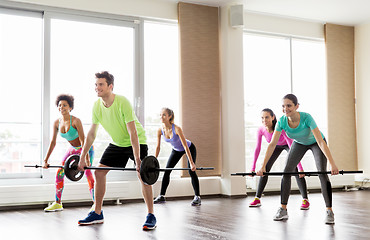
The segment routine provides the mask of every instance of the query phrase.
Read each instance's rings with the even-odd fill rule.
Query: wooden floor
[[[110,205],[104,206],[105,224],[86,226],[77,226],[77,220],[86,217],[89,207],[69,207],[58,213],[44,213],[41,209],[0,211],[0,239],[5,240],[21,239],[54,240],[64,240],[77,239],[81,240],[110,239],[147,239],[162,240],[169,239],[173,240],[218,239],[271,239],[298,240],[311,239],[317,240],[324,239],[338,239],[353,240],[370,239],[370,208],[369,204],[370,190],[342,192],[334,192],[333,197],[335,220],[335,225],[328,225],[324,224],[325,211],[324,202],[321,193],[313,193],[309,194],[311,205],[310,211],[298,210],[301,203],[300,195],[291,195],[288,207],[289,220],[281,222],[271,220],[278,207],[280,199],[278,195],[262,197],[262,208],[249,208],[248,203],[253,200],[253,196],[238,198],[204,198],[201,206],[195,207],[190,205],[190,200],[172,200],[160,205],[154,205],[157,219],[157,228],[152,231],[142,231],[141,227],[145,220],[146,212],[144,203],[127,203],[119,205]]]

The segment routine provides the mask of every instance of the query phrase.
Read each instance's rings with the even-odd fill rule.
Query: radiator
[[[349,186],[354,186],[355,184],[355,176],[353,175],[342,175],[330,176],[329,174],[329,178],[331,182],[333,188],[343,188]],[[269,176],[269,178],[267,184],[265,188],[265,191],[280,191],[281,185],[281,180],[282,176]],[[320,189],[321,187],[319,178],[316,176],[312,176],[310,177],[305,177],[307,184],[307,188],[310,189]],[[260,176],[256,176],[254,177],[246,177],[247,184],[247,188],[249,188],[253,190],[257,189]],[[291,179],[292,186],[291,190],[297,190],[298,188],[296,181],[294,176],[292,176],[292,181]]]
[[[37,204],[46,204],[55,200],[55,189],[54,184],[34,184],[32,185],[0,186],[0,206],[28,205]],[[141,187],[139,182],[137,179],[132,181],[126,181],[108,182],[104,199],[107,200],[142,199]],[[92,200],[89,192],[87,183],[71,182],[66,182],[64,189],[62,199],[63,202],[87,202]],[[190,178],[177,178],[171,179],[171,183],[166,194],[168,197],[187,196],[191,196],[194,194]],[[202,195],[209,195],[220,194],[220,177],[203,177],[199,178]],[[154,197],[158,195],[161,187],[161,182],[159,179],[153,186],[153,191]]]

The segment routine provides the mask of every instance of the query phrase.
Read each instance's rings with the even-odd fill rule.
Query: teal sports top
[[[292,139],[296,142],[301,144],[304,145],[310,145],[316,143],[316,140],[312,132],[317,126],[317,124],[309,113],[301,112],[299,112],[300,116],[300,120],[299,125],[295,128],[291,128],[288,123],[288,119],[286,116],[282,116],[279,120],[276,126],[275,130],[280,132],[283,130],[285,131],[287,136]],[[324,140],[325,138],[322,132],[320,130],[320,132],[322,136]]]
[[[77,139],[79,135],[78,136],[78,132],[74,127],[73,129],[72,122],[72,114],[70,117],[70,127],[68,131],[69,132],[64,133],[60,132],[60,136],[64,138],[68,141],[71,141]]]

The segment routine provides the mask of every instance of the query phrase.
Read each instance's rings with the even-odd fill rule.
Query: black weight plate
[[[147,185],[151,185],[155,183],[158,179],[159,175],[159,171],[156,169],[159,169],[159,163],[156,157],[152,156],[147,156],[142,160],[140,168],[140,175],[143,182]]]
[[[84,173],[84,171],[79,171],[78,169],[78,165],[80,158],[80,156],[75,154],[68,157],[68,158],[65,162],[64,168],[65,174],[65,175],[69,180],[74,181],[78,181],[83,177]]]

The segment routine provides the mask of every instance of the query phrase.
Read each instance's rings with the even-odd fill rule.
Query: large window
[[[55,103],[56,96],[63,93],[73,95],[75,99],[74,108],[71,114],[81,119],[86,135],[91,125],[93,103],[98,99],[95,92],[95,73],[106,70],[115,76],[114,93],[126,96],[129,99],[146,130],[150,154],[154,154],[156,141],[156,130],[160,127],[159,114],[162,107],[171,107],[179,120],[178,28],[176,23],[135,21],[139,19],[90,14],[62,13],[45,11],[35,12],[4,10],[0,9],[0,64],[2,93],[0,99],[3,104],[0,122],[0,178],[43,177],[43,181],[51,182],[55,177],[55,169],[44,170],[33,168],[24,168],[24,164],[41,165],[52,136],[52,125],[60,116]],[[106,146],[112,140],[101,126],[94,144],[95,150],[95,157],[93,165],[97,165]],[[56,146],[49,160],[50,164],[59,165],[70,144],[58,135]],[[123,174],[111,172],[109,180],[136,177],[135,172]],[[160,159],[162,165],[170,153],[171,147],[163,143]],[[133,167],[132,161],[127,167]]]
[[[134,94],[134,31],[132,27],[107,25],[88,22],[61,20],[59,19],[51,19],[50,82],[50,125],[60,116],[55,103],[56,96],[62,93],[72,94],[75,99],[75,107],[71,114],[80,118],[84,126],[85,136],[92,122],[92,107],[97,98],[95,91],[95,73],[106,70],[113,74],[115,78],[114,88],[113,90],[116,94],[125,95],[133,104]],[[98,131],[98,135],[94,143],[95,151],[95,163],[98,163],[102,153],[107,145],[110,141],[110,138],[101,126]],[[59,162],[62,158],[69,145],[66,140],[58,137],[59,141],[53,153],[51,160]]]
[[[157,129],[161,126],[159,116],[162,107],[166,107],[170,108],[174,111],[175,117],[175,123],[178,124],[179,114],[179,78],[178,29],[177,24],[152,22],[145,22],[144,27],[144,34],[145,38],[144,45],[145,73],[144,71],[145,81],[145,127],[147,135],[150,154],[155,154],[155,150],[157,137]],[[165,166],[167,160],[170,154],[172,147],[168,144],[164,142],[161,146],[161,151],[158,157],[161,165]]]
[[[324,41],[303,39],[281,36],[277,36],[249,33],[244,33],[244,85],[245,107],[245,129],[246,163],[247,171],[250,170],[253,159],[256,140],[256,135],[257,129],[261,124],[261,118],[260,113],[263,108],[271,108],[279,119],[282,115],[281,104],[281,100],[283,96],[289,93],[293,93],[297,95],[300,105],[299,111],[307,112],[311,114],[317,123],[320,130],[327,136],[327,105],[326,82],[325,51],[325,46]],[[301,162],[305,170],[316,170],[312,155],[309,151]],[[273,166],[272,171],[280,171],[284,168],[286,152],[284,151],[280,156],[279,160]],[[257,164],[257,170],[261,166],[268,143],[263,139],[262,149]]]
[[[114,93],[126,96],[133,104],[134,100],[134,85],[135,79],[134,72],[135,40],[134,29],[131,25],[124,22],[113,21],[106,24],[100,24],[97,20],[93,21],[89,19],[80,18],[71,20],[67,20],[51,16],[50,23],[50,119],[50,126],[60,115],[56,106],[55,100],[58,95],[64,93],[73,95],[75,99],[75,107],[71,113],[82,120],[86,137],[92,121],[92,107],[94,102],[98,99],[95,92],[95,73],[106,70],[115,76],[114,89]],[[93,165],[97,165],[103,152],[111,140],[110,137],[100,125],[97,137],[94,143],[95,156]],[[62,160],[65,153],[69,147],[69,143],[64,139],[58,136],[58,141],[49,161],[52,165],[58,165]],[[52,135],[52,131],[50,131],[50,139]],[[117,173],[108,175],[116,175]]]
[[[42,119],[42,52],[42,15],[37,13],[24,12],[20,11],[0,10],[0,70],[1,76],[0,81],[1,91],[0,98],[1,106],[0,129],[0,177],[14,177],[25,171],[23,165],[28,162],[34,161],[40,159],[41,155]],[[27,175],[23,174],[24,177],[32,175]]]

